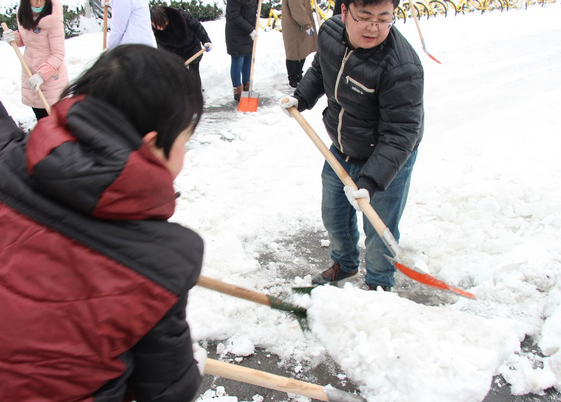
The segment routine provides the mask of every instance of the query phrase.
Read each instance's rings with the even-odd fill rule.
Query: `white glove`
[[[206,52],[211,51],[213,47],[212,43],[208,42],[206,44],[205,42],[203,46],[206,48]]]
[[[362,210],[359,205],[357,199],[364,198],[366,198],[369,203],[370,201],[370,197],[368,191],[369,190],[364,189],[364,188],[356,190],[352,187],[348,186],[344,186],[344,191],[347,198],[350,203],[357,211],[361,212]]]
[[[5,42],[10,43],[17,40],[17,37],[16,32],[10,29],[5,31],[4,30],[2,37]]]
[[[255,39],[258,35],[256,31],[257,30],[253,30],[250,34],[251,39],[254,40],[255,40]]]
[[[105,6],[103,7],[111,7],[111,1],[105,1],[103,5]]]
[[[197,342],[192,344],[194,358],[197,363],[197,366],[201,376],[205,375],[204,374],[205,367],[207,358],[207,351],[199,346]]]
[[[291,106],[292,107],[298,108],[298,99],[295,98],[291,96],[286,96],[282,98],[281,98],[279,102],[282,111],[287,115],[291,117],[293,117],[292,116],[288,110]]]
[[[30,77],[28,81],[28,85],[32,88],[37,92],[44,81],[40,75],[36,73],[31,77]]]
[[[310,36],[312,36],[315,31],[313,27],[309,27],[311,28],[306,29],[306,33]]]

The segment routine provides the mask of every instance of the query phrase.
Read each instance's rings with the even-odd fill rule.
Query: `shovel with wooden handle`
[[[259,98],[259,94],[253,91],[253,83],[254,69],[255,59],[257,44],[257,35],[253,40],[253,45],[251,63],[249,85],[248,91],[243,91],[240,97],[240,100],[238,106],[238,111],[243,112],[256,112]],[[258,3],[256,23],[255,28],[255,32],[258,32],[260,24],[260,19],[262,0],[259,0]]]
[[[295,315],[299,321],[306,319],[306,310],[303,308],[277,298],[261,293],[243,288],[201,275],[198,280],[197,285],[208,289],[213,290],[236,297],[264,305],[268,306],[274,309],[289,312]]]
[[[416,27],[420,38],[423,50],[429,58],[430,58],[441,65],[441,62],[428,52],[425,43],[421,30],[419,19],[417,14],[417,10],[415,4],[414,6],[411,0],[409,0],[409,6],[411,10]]]
[[[374,228],[381,239],[392,255],[388,260],[401,272],[410,278],[426,285],[444,290],[450,291],[465,297],[475,299],[474,295],[461,289],[450,286],[430,275],[408,267],[401,262],[401,251],[396,240],[391,232],[386,226],[366,198],[359,198],[357,201],[362,211]],[[295,107],[292,107],[287,110],[294,117],[317,147],[345,186],[349,186],[357,190],[358,188],[352,179],[333,154],[327,147]]]
[[[201,55],[206,51],[209,49],[206,47],[204,47],[196,53],[187,60],[185,61],[184,65],[187,66]]]
[[[217,376],[262,387],[292,394],[299,395],[318,400],[332,402],[366,402],[366,400],[359,395],[353,394],[327,386],[322,386],[280,376],[266,372],[240,366],[211,359],[207,359],[205,366],[205,374]]]
[[[15,41],[10,43],[19,59],[26,73],[30,77],[34,76],[24,59]],[[40,88],[36,91],[45,108],[48,114],[50,115],[51,111],[50,105],[49,105]],[[9,30],[8,26],[3,21],[1,24],[2,29],[5,31]]]

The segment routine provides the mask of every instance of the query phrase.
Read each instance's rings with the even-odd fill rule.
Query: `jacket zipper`
[[[335,88],[335,99],[340,105],[338,98],[338,89],[341,77],[346,63],[354,51],[347,48],[345,51],[345,54],[342,61],[341,67],[337,76]],[[345,111],[342,106],[340,111],[338,119],[337,132],[337,136],[340,147],[340,151],[344,154],[344,148],[342,142],[342,132],[341,134],[343,116]]]

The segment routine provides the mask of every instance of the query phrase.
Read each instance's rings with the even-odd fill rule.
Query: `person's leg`
[[[298,74],[301,69],[299,69],[299,61],[297,60],[290,60],[286,59],[286,65],[288,76],[289,85],[294,88],[296,88],[298,84]]]
[[[303,68],[306,60],[305,58],[303,59],[298,61],[297,78],[297,79],[298,84],[301,80],[303,76]]]
[[[189,64],[189,69],[192,73],[194,77],[197,81],[200,88],[202,89],[202,82],[200,76],[200,62],[197,62],[195,61]]]
[[[40,119],[48,116],[46,109],[42,108],[32,108],[33,111],[36,117],[37,121],[41,120]]]
[[[242,85],[241,78],[241,74],[243,61],[243,57],[241,56],[231,56],[231,65],[230,74],[233,87],[238,87]]]
[[[371,201],[371,205],[398,242],[400,237],[399,228],[399,222],[403,213],[406,203],[411,180],[411,176],[417,155],[417,151],[415,151],[398,173],[390,185],[385,191],[376,193]],[[364,229],[366,237],[365,243],[366,251],[366,283],[372,287],[380,286],[387,287],[393,287],[395,283],[394,277],[395,267],[385,259],[384,254],[392,256],[375,230],[366,217],[364,217]]]
[[[358,243],[360,235],[358,230],[356,212],[349,202],[344,192],[344,185],[329,164],[326,161],[322,173],[322,215],[323,223],[327,231],[331,245],[331,258],[340,265],[343,272],[350,273],[358,270],[360,254]],[[344,161],[337,153],[332,150],[335,156],[350,176],[357,176],[364,164],[351,164]]]
[[[241,56],[231,56],[231,67],[230,71],[231,79],[233,87],[233,95],[235,100],[238,102],[241,96],[242,88],[241,76],[242,74],[243,57]]]
[[[242,76],[242,80],[244,88],[245,91],[249,90],[249,85],[251,70],[251,66],[252,54],[243,57],[243,63],[241,71]]]

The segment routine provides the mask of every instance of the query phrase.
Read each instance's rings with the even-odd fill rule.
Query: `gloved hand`
[[[205,42],[203,46],[206,48],[206,52],[211,51],[213,47],[212,43],[210,42],[207,42],[206,44]]]
[[[306,29],[306,33],[310,36],[312,36],[315,31],[313,27],[309,27],[311,28]]]
[[[193,343],[192,346],[193,350],[194,358],[197,363],[197,366],[201,376],[203,376],[207,358],[207,351],[204,349],[200,347],[198,343]]]
[[[250,34],[250,38],[251,36],[252,40],[256,40],[255,39],[258,35],[256,31],[257,30],[253,30]]]
[[[282,111],[289,116],[292,117],[292,116],[288,110],[291,106],[292,107],[298,108],[298,99],[295,98],[291,96],[286,96],[282,98],[281,98],[279,102]]]
[[[28,85],[32,88],[37,92],[44,81],[40,75],[36,73],[31,77],[30,77],[28,81]]]
[[[4,30],[2,37],[5,42],[10,43],[17,40],[17,37],[16,32],[10,29],[5,31]]]
[[[105,1],[103,5],[105,6],[103,7],[111,7],[111,1]]]
[[[344,191],[347,198],[350,203],[357,211],[361,212],[362,210],[359,205],[357,199],[362,198],[366,198],[368,202],[370,202],[370,198],[369,194],[367,190],[363,188],[356,190],[352,187],[348,186],[344,186]]]

